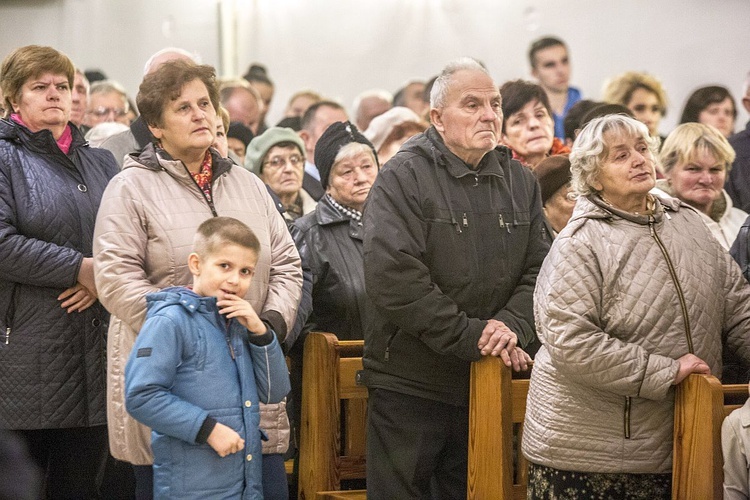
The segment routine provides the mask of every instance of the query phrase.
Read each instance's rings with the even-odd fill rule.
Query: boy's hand
[[[217,453],[222,458],[230,454],[243,450],[245,442],[238,433],[229,427],[218,422],[207,438],[207,442]]]
[[[236,295],[230,294],[226,294],[223,299],[217,302],[220,314],[224,315],[228,318],[236,318],[246,328],[252,333],[260,335],[265,334],[267,330],[265,324],[261,321],[249,302]]]

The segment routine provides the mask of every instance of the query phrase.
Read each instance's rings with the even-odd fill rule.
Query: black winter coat
[[[294,224],[299,232],[293,236],[303,260],[307,261],[313,275],[312,311],[305,328],[305,332],[313,330],[334,333],[341,340],[363,340],[363,331],[366,297],[364,286],[364,279],[362,249],[362,224],[339,212],[324,196],[317,204],[315,211],[296,220]]]
[[[503,322],[518,335],[520,346],[533,353],[538,347],[535,331],[532,300],[537,274],[550,246],[543,234],[543,219],[539,186],[530,170],[511,158],[510,150],[501,146],[486,154],[474,171],[448,149],[437,131],[433,127],[407,141],[381,171],[369,195],[364,212],[364,265],[367,294],[375,307],[368,311],[369,322],[365,333],[364,382],[371,388],[380,388],[460,406],[468,405],[470,363],[481,356],[477,343],[488,319],[493,318]]]
[[[91,256],[95,220],[102,194],[108,182],[118,171],[114,158],[109,151],[89,147],[78,130],[72,124],[73,139],[68,156],[60,150],[49,129],[33,133],[13,121],[1,120],[0,126],[0,378],[0,428],[29,429],[80,427],[105,424],[105,374],[107,313],[98,301],[83,312],[66,313],[57,299],[61,292],[75,284],[82,259]]]

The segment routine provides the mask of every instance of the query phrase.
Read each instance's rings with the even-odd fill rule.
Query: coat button
[[[98,319],[96,318],[92,320],[92,325],[95,327],[99,327],[101,325],[101,321]]]
[[[87,193],[87,186],[83,184],[78,184],[77,189],[78,187],[78,190],[85,193],[86,191]]]
[[[247,461],[251,461],[252,459],[252,455],[250,454],[249,453],[246,457]]]
[[[250,400],[246,400],[248,401],[245,401],[245,405],[246,407],[250,407],[252,406],[252,402]]]

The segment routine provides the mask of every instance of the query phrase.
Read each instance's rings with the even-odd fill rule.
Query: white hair
[[[469,57],[462,57],[447,64],[434,83],[430,93],[430,108],[440,108],[444,106],[450,84],[454,74],[459,71],[466,70],[479,71],[489,76],[489,74],[485,67],[480,64],[477,60]]]
[[[200,57],[196,54],[180,48],[174,47],[169,47],[160,50],[155,53],[149,58],[145,64],[144,69],[144,75],[147,75],[153,68],[151,67],[155,60],[159,57],[165,54],[169,53],[185,57],[191,60],[197,64],[200,64]]]
[[[571,186],[578,195],[585,196],[598,192],[594,185],[597,180],[604,160],[609,152],[609,146],[604,136],[610,132],[644,140],[649,148],[654,164],[658,166],[658,151],[660,140],[656,137],[651,137],[646,125],[641,122],[623,114],[610,114],[594,119],[586,125],[576,138],[569,157],[571,165]]]

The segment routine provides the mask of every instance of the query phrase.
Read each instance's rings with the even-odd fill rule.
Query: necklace
[[[326,198],[333,207],[343,214],[360,223],[362,217],[362,213],[356,210],[342,205],[337,202],[332,198],[330,194],[326,194]]]

